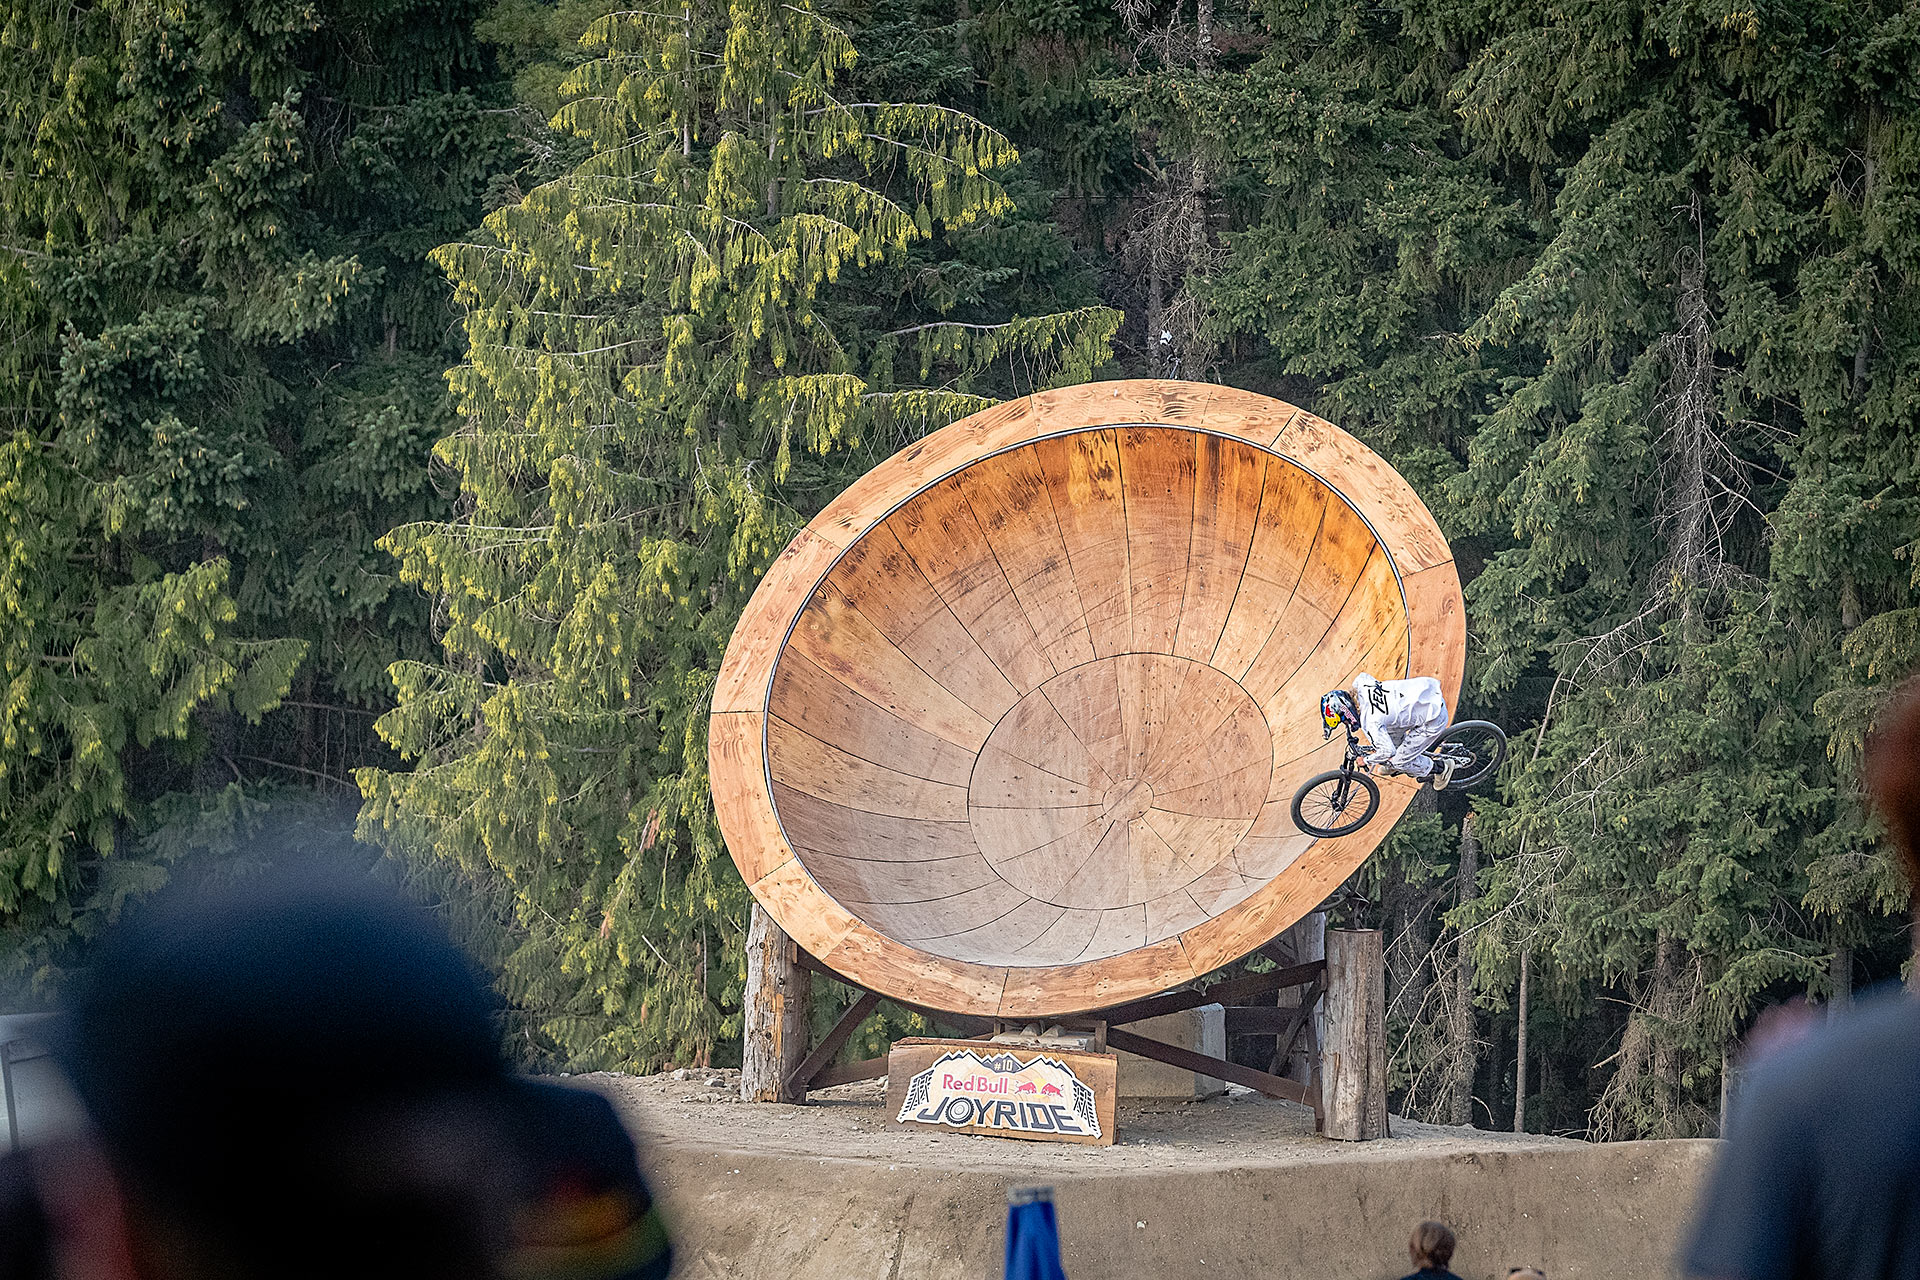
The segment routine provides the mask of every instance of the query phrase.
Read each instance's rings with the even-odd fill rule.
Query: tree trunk
[[[1830,962],[1830,973],[1833,990],[1829,1003],[1829,1014],[1838,1015],[1850,1010],[1853,1000],[1852,994],[1854,961],[1853,950],[1850,946],[1837,946]]]
[[[1681,1099],[1675,1049],[1667,1028],[1675,1024],[1678,1012],[1679,946],[1669,934],[1661,932],[1656,935],[1653,980],[1648,1006],[1652,1015],[1648,1020],[1647,1034],[1650,1046],[1651,1092],[1657,1124],[1652,1137],[1680,1137],[1678,1108]]]
[[[1449,1021],[1449,1045],[1453,1064],[1448,1111],[1449,1122],[1455,1125],[1471,1125],[1472,1087],[1476,1072],[1476,1062],[1472,1005],[1473,969],[1469,940],[1463,936],[1459,940],[1454,999]],[[1478,897],[1479,844],[1475,828],[1475,816],[1470,812],[1462,822],[1458,876],[1458,897],[1462,904]]]
[[[793,943],[757,901],[753,906],[747,946],[747,978],[743,997],[744,1019],[741,1095],[746,1102],[803,1102],[805,1093],[789,1088],[787,1080],[808,1053],[808,1019],[811,991],[811,974],[794,963]]]
[[[1324,1133],[1327,1138],[1358,1141],[1388,1137],[1386,1090],[1387,1075],[1384,940],[1379,930],[1329,930],[1326,935],[1327,960],[1326,1045],[1322,1060]]]
[[[1149,238],[1148,250],[1149,270],[1148,295],[1145,320],[1151,373],[1156,377],[1165,376],[1171,349],[1171,338],[1166,329],[1165,302],[1165,281],[1163,267],[1164,248],[1161,242],[1165,231],[1157,218],[1155,223],[1146,233]]]
[[[1528,1037],[1529,987],[1530,953],[1522,949],[1517,1002],[1517,1038],[1514,1117],[1513,1128],[1516,1133],[1526,1132],[1525,1115]]]
[[[1409,1021],[1418,1020],[1426,1003],[1434,965],[1433,919],[1438,896],[1432,885],[1411,885],[1401,867],[1384,867],[1380,895],[1388,925],[1387,945],[1388,1017]],[[1401,825],[1413,822],[1437,812],[1436,793],[1423,786],[1400,818]]]
[[[1730,1047],[1723,1046],[1720,1081],[1717,1126],[1717,1136],[1724,1139],[1728,1136],[1728,1115],[1731,1103],[1733,1087],[1733,1059]]]

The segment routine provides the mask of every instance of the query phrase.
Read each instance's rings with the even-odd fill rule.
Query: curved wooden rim
[[[1047,1016],[1092,1009],[1157,993],[1210,972],[1250,952],[1316,907],[1384,838],[1417,789],[1407,778],[1382,779],[1382,813],[1356,835],[1314,842],[1289,869],[1238,904],[1170,939],[1104,959],[1032,968],[983,965],[934,955],[884,936],[847,910],[815,883],[789,845],[774,807],[765,740],[767,712],[775,668],[797,615],[846,549],[915,494],[981,459],[1047,437],[1109,426],[1173,426],[1244,441],[1300,467],[1332,489],[1366,522],[1391,559],[1408,615],[1408,669],[1436,675],[1455,706],[1464,667],[1464,607],[1450,551],[1433,517],[1404,479],[1364,444],[1326,421],[1283,401],[1215,384],[1129,380],[1089,384],[1008,401],[937,431],[876,467],[829,504],[778,557],[744,611],[716,681],[710,730],[710,771],[718,819],[729,850],[753,894],[799,945],[828,966],[872,990],[928,1007],[1006,1018]]]

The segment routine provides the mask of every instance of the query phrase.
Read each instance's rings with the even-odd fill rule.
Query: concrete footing
[[[1206,1098],[1225,1092],[1226,1082],[1125,1052],[1119,1052],[1117,1094],[1122,1097]],[[1124,1029],[1144,1037],[1217,1058],[1227,1057],[1224,1008],[1216,1003],[1130,1024]]]

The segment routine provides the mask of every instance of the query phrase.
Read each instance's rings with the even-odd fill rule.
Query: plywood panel
[[[984,925],[940,940],[940,950],[963,955],[980,963],[1009,964],[1022,962],[1021,953],[1069,913],[1067,909],[1037,899],[1027,898],[1015,909]]]
[[[824,890],[843,903],[857,902],[882,905],[925,900],[928,894],[936,898],[952,897],[1000,883],[1000,877],[977,851],[953,858],[911,862],[909,874],[901,872],[902,863],[883,857],[844,857],[832,853],[807,850],[805,866]],[[875,852],[870,846],[859,846],[868,852]]]
[[[743,879],[750,884],[793,857],[785,833],[768,800],[764,782],[764,714],[741,712],[714,715],[710,720],[709,757],[716,813],[728,836],[730,850]]]
[[[1035,450],[1019,450],[986,460],[955,478],[972,508],[989,547],[1011,585],[1040,646],[1057,673],[1095,658],[1086,618],[1044,471]]]
[[[876,913],[888,923],[888,935],[936,953],[944,953],[936,944],[939,939],[953,937],[997,920],[1031,899],[1002,881],[971,890],[942,897],[932,897],[918,902],[858,903],[847,904],[867,918]],[[874,912],[876,907],[884,907],[884,911]]]
[[[991,720],[924,672],[832,586],[822,586],[798,616],[788,643],[790,650],[801,654],[835,680],[909,725],[956,744],[971,753],[979,751],[991,729]]]
[[[1042,687],[1041,696],[1025,698],[1002,718],[990,740],[991,747],[1008,753],[1027,763],[1044,766],[1050,773],[1087,784],[1097,795],[1113,784],[1115,778],[1096,761],[1072,726],[1068,725],[1055,706],[1047,688],[1058,685],[1054,682]]]
[[[1110,657],[1129,651],[1131,636],[1131,599],[1127,530],[1117,434],[1110,431],[1096,431],[1039,441],[1033,449],[1055,499],[1053,504],[1095,656]]]
[[[1024,694],[1055,673],[1002,568],[986,546],[984,536],[963,491],[956,485],[935,489],[909,502],[885,522],[933,587],[1015,690]],[[1003,704],[990,713],[996,716],[1006,709]]]
[[[891,713],[828,675],[796,649],[789,648],[782,656],[775,674],[771,710],[776,716],[819,739],[845,751],[872,755],[899,771],[958,786],[967,786],[975,758],[962,747],[932,734]]]
[[[827,580],[847,601],[856,601],[860,612],[929,677],[988,720],[996,719],[1020,697],[985,649],[939,595],[884,524],[847,551]]]
[[[1152,428],[1128,428],[1119,432],[1123,497],[1127,526],[1132,653],[1171,653],[1185,595],[1193,521],[1196,438],[1189,432]]]
[[[768,723],[767,748],[773,760],[774,780],[827,802],[873,813],[943,823],[965,821],[969,815],[966,789],[894,771],[835,748],[776,719]]]
[[[971,828],[965,821],[939,822],[874,813],[828,802],[775,782],[772,792],[781,827],[795,848],[843,855],[881,858],[893,862],[937,861],[978,853]]]
[[[1009,973],[1004,966],[981,965],[932,954],[861,924],[846,931],[828,951],[811,953],[841,974],[856,975],[861,983],[906,1002],[949,1011],[982,1011],[997,1008]]]
[[[1318,538],[1330,498],[1326,489],[1298,469],[1281,463],[1268,466],[1250,554],[1210,664],[1236,679],[1242,678],[1291,604],[1310,552]]]
[[[1059,918],[1032,942],[1018,950],[1010,963],[1022,967],[1050,964],[1065,964],[1077,961],[1085,951],[1104,913],[1093,910],[1063,910]]]
[[[1397,562],[1409,573],[1452,561],[1450,549],[1430,513],[1409,484],[1382,459],[1344,431],[1309,413],[1296,414],[1273,443],[1275,448],[1316,473],[1353,503],[1389,546]]]
[[[981,756],[973,773],[968,802],[971,806],[991,808],[1084,807],[1099,803],[1101,792],[1087,781],[1059,775],[1031,764],[990,743]]]
[[[1180,656],[1202,662],[1209,660],[1218,645],[1252,551],[1254,530],[1266,481],[1269,456],[1240,442],[1204,435],[1197,439],[1192,531],[1181,615],[1173,651]]]
[[[716,681],[712,709],[716,713],[765,710],[769,680],[795,612],[802,606],[841,549],[810,530],[802,530],[771,566],[761,587],[748,602],[731,638]]]
[[[1011,1019],[1103,1008],[1131,998],[1130,991],[1160,992],[1193,980],[1197,974],[1178,937],[1154,944],[1130,941],[1134,936],[1130,929],[1120,928],[1090,943],[1078,964],[1008,970],[998,1011],[1000,1016]],[[1145,939],[1144,908],[1140,908],[1139,938]]]
[[[1039,692],[1081,746],[1090,762],[1114,782],[1127,776],[1131,759],[1127,735],[1127,717],[1120,698],[1120,663],[1103,660],[1072,669]]]
[[[1186,929],[1193,927],[1210,918],[1210,913],[1197,902],[1186,889],[1183,888],[1146,903],[1146,937],[1149,944],[1175,937]]]
[[[1103,840],[1116,839],[1117,824],[1096,815],[1053,840],[1033,850],[992,859],[1000,876],[1033,896],[1047,902],[1066,903],[1062,890],[1100,852]],[[1091,909],[1096,911],[1109,904],[1101,900]],[[1111,847],[1101,856],[1114,857]]]

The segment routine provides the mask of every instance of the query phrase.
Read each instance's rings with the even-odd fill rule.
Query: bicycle
[[[1301,831],[1321,838],[1351,834],[1365,826],[1379,810],[1379,788],[1370,774],[1377,768],[1364,760],[1368,748],[1361,746],[1354,731],[1348,727],[1344,762],[1340,768],[1313,776],[1295,792],[1291,807],[1292,820]],[[1463,721],[1452,726],[1424,753],[1437,764],[1451,758],[1455,768],[1448,789],[1469,787],[1490,777],[1505,759],[1507,737],[1497,725],[1484,721]],[[1387,766],[1379,770],[1395,775],[1402,771]]]

